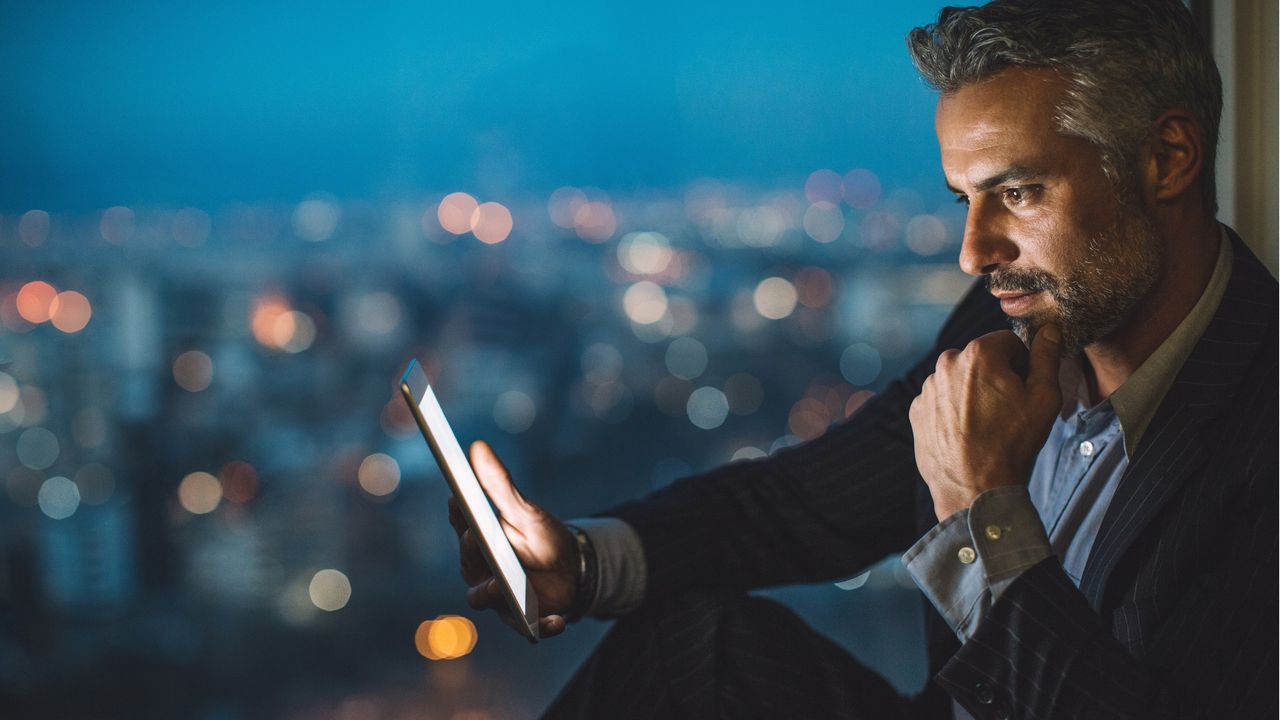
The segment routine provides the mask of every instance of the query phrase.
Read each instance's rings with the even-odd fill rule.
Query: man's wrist
[[[598,565],[594,547],[588,535],[575,525],[566,525],[574,540],[577,564],[575,583],[576,587],[572,602],[565,616],[566,621],[573,622],[581,619],[590,611],[597,593],[599,580]]]

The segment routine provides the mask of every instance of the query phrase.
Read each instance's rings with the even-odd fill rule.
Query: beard
[[[1062,330],[1062,356],[1075,354],[1085,347],[1106,337],[1128,319],[1158,278],[1163,262],[1163,245],[1148,214],[1140,210],[1122,208],[1118,219],[1114,225],[1088,238],[1086,255],[1081,265],[1064,276],[1058,276],[1040,269],[1003,269],[988,276],[989,289],[1030,293],[1046,292],[1055,300],[1051,309],[1009,319],[1013,331],[1029,346],[1037,329],[1047,323],[1056,323]]]

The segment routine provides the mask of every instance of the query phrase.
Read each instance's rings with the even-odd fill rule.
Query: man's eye
[[[1003,190],[1004,199],[1011,204],[1022,204],[1032,199],[1039,188],[1036,186],[1020,186],[1018,187],[1010,187]]]

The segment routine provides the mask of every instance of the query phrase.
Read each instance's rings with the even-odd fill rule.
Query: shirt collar
[[[1132,457],[1140,439],[1172,384],[1182,366],[1214,316],[1230,278],[1233,253],[1230,240],[1219,226],[1219,252],[1215,268],[1205,289],[1197,303],[1177,327],[1131,376],[1109,398],[1123,429],[1126,453]],[[1076,372],[1080,374],[1080,365],[1076,363]]]

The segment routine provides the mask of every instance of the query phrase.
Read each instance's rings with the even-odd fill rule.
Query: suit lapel
[[[1207,459],[1210,444],[1205,436],[1208,421],[1227,409],[1248,366],[1252,363],[1276,313],[1276,283],[1234,233],[1228,230],[1234,253],[1232,275],[1215,315],[1183,366],[1148,427],[1110,503],[1087,562],[1080,587],[1094,609],[1100,609],[1110,575],[1127,549],[1192,473],[1199,469]]]

